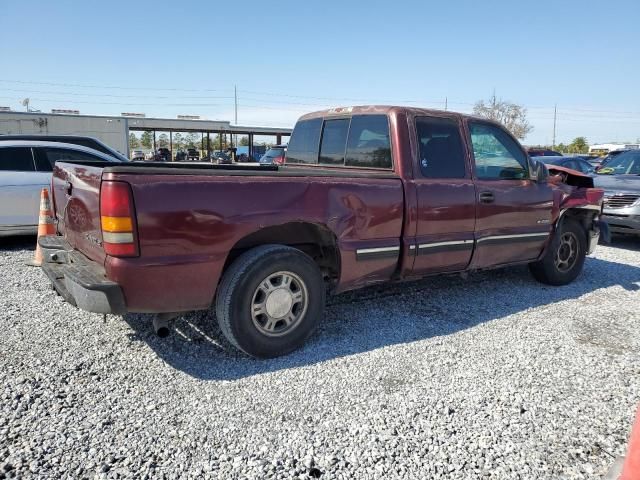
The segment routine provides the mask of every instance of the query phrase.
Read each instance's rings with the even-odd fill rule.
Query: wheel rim
[[[571,270],[577,261],[579,245],[578,240],[575,234],[571,232],[566,232],[561,235],[559,245],[555,253],[554,262],[557,269],[561,272],[565,272]]]
[[[299,325],[307,311],[308,301],[308,294],[306,285],[298,275],[289,271],[280,271],[271,274],[262,280],[254,291],[251,306],[251,315],[254,326],[263,334],[269,336],[282,336],[291,332]]]

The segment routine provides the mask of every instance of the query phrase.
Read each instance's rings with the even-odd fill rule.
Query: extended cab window
[[[386,115],[354,115],[351,120],[345,162],[346,166],[378,168],[391,168],[392,166],[388,120]]]
[[[449,118],[427,117],[417,117],[416,122],[416,129],[418,141],[420,167],[424,178],[464,178],[466,174],[464,152],[458,123],[454,120]]]
[[[470,131],[476,168],[476,176],[480,179],[524,179],[528,177],[527,157],[514,140],[503,130],[496,126],[482,123],[470,122]]]
[[[27,147],[9,147],[7,148],[0,148],[0,170],[5,171],[35,171],[35,168],[32,156],[31,148]]]
[[[316,119],[304,120],[297,122],[292,133],[287,151],[287,163],[318,163],[318,152],[321,128],[322,128],[322,118],[314,118]]]

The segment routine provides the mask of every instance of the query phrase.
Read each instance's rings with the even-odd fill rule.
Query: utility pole
[[[448,99],[449,98],[445,97],[445,105],[444,110],[447,111],[448,103]]]
[[[555,148],[556,138],[556,129],[557,109],[557,104],[554,104],[554,111],[553,130],[553,137],[552,144],[553,148]]]
[[[234,85],[234,96],[235,114],[235,118],[234,125],[238,126],[237,125],[238,123],[237,114],[238,109],[237,96],[237,87],[238,86]],[[232,139],[236,141],[235,142],[231,142],[236,144],[237,147],[237,138],[235,135]]]

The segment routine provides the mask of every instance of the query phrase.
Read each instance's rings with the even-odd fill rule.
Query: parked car
[[[131,160],[134,161],[141,161],[145,159],[145,153],[141,150],[133,150],[131,154]]]
[[[166,332],[166,322],[180,312],[215,307],[217,322],[231,344],[250,355],[269,358],[300,348],[322,319],[326,292],[335,293],[380,283],[517,264],[529,264],[534,278],[549,285],[566,285],[580,274],[586,254],[594,251],[603,225],[599,220],[603,194],[588,176],[570,175],[564,184],[551,183],[545,165],[531,159],[517,141],[501,124],[460,114],[411,108],[370,106],[327,110],[303,116],[296,124],[287,151],[286,166],[201,164],[196,172],[190,165],[173,165],[169,174],[164,166],[139,163],[124,165],[64,162],[56,165],[53,182],[54,202],[60,236],[45,236],[39,241],[49,262],[42,267],[59,293],[80,308],[98,313],[155,312],[155,331]],[[89,212],[90,225],[79,229],[68,217],[68,202],[75,201]],[[49,253],[59,250],[70,252],[54,262]]]
[[[41,188],[51,186],[51,172],[56,161],[75,161],[109,163],[120,164],[124,163],[111,156],[95,150],[78,145],[53,142],[16,140],[0,140],[0,236],[33,234],[37,232]]]
[[[127,162],[130,160],[124,155],[95,138],[86,136],[70,135],[56,135],[34,134],[10,134],[8,135],[0,135],[0,141],[16,140],[29,141],[36,141],[55,142],[78,145],[92,149],[115,158],[116,161]]]
[[[542,156],[562,156],[562,153],[548,149],[538,148],[529,148],[528,147],[527,152],[531,157]]]
[[[175,155],[175,161],[179,162],[182,161],[186,161],[187,157],[187,152],[183,150],[178,150]]]
[[[232,164],[233,162],[232,156],[228,152],[220,151],[214,151],[213,154],[214,163],[221,164]]]
[[[603,220],[609,224],[612,232],[640,235],[640,150],[627,150],[609,161],[606,166],[598,170],[594,183],[605,191],[603,213]]]
[[[587,161],[582,158],[575,156],[565,156],[557,157],[545,156],[543,159],[544,163],[548,165],[555,165],[560,166],[574,170],[578,171],[587,175],[595,175],[595,170],[594,166]]]
[[[625,152],[630,151],[628,150],[613,150],[615,151],[611,151],[606,155],[602,158],[599,164],[596,168],[596,171],[606,166],[610,161],[614,159],[619,155]]]
[[[282,165],[285,163],[285,159],[287,147],[286,145],[276,145],[267,150],[265,154],[260,158],[259,163],[262,164],[271,164]]]
[[[188,148],[187,151],[187,160],[192,161],[199,161],[200,159],[200,152],[194,148]]]
[[[153,160],[157,162],[170,162],[171,160],[171,153],[170,149],[166,148],[162,147],[164,148],[158,148],[155,153]]]

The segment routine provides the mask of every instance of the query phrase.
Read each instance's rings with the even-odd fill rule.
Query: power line
[[[159,99],[173,99],[177,98],[190,99],[197,99],[201,98],[214,99],[231,99],[235,97],[231,96],[203,96],[199,95],[181,96],[159,96],[137,95],[121,95],[111,94],[89,93],[76,93],[68,92],[50,91],[17,89],[3,88],[2,91],[9,91],[27,94],[35,93],[50,94],[58,94],[75,96],[94,97],[125,98],[136,98]]]
[[[228,90],[214,89],[192,89],[170,88],[135,87],[115,86],[71,84],[65,83],[43,82],[28,81],[16,80],[0,79],[0,82],[9,83],[42,85],[68,87],[79,88],[96,88],[111,89],[134,90],[139,90],[172,91],[195,92],[213,92],[226,91]]]
[[[232,105],[234,104],[218,103],[147,103],[125,102],[105,102],[87,101],[71,99],[30,98],[31,101],[35,101],[55,103],[85,104],[108,105],[117,105],[124,106],[128,105],[135,106],[153,106],[157,107],[170,106],[186,106],[193,107],[216,106],[221,106]],[[13,99],[14,97],[1,96],[0,98],[9,99]]]

